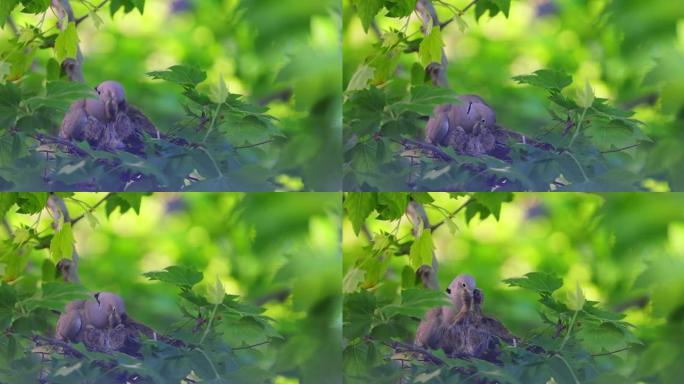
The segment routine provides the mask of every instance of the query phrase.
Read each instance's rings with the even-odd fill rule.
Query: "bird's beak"
[[[105,113],[108,120],[113,121],[118,111],[118,105],[113,94],[111,92],[106,95],[104,105],[105,103]]]

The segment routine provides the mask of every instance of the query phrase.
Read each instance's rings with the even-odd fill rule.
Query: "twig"
[[[77,358],[85,358],[86,356],[82,353],[73,347],[68,343],[63,341],[39,335],[34,335],[29,338],[38,345],[43,345],[47,344],[48,345],[57,346],[62,348],[66,354],[73,356]]]
[[[75,22],[76,26],[77,26],[81,23],[86,19],[87,19],[90,14],[90,12],[81,17],[76,19]],[[101,2],[101,3],[91,10],[91,12],[96,12],[102,8],[109,0],[105,0]]]
[[[635,144],[629,146],[611,150],[603,151],[600,152],[603,154],[605,154],[610,153],[619,152],[634,148],[640,146],[640,144]]]
[[[399,143],[404,146],[411,145],[417,147],[422,150],[430,152],[436,157],[442,160],[447,161],[453,161],[457,160],[442,150],[438,147],[434,145],[418,141],[411,139],[404,139]]]
[[[20,35],[20,32],[14,20],[11,16],[8,16],[7,19],[7,23],[12,31],[15,35],[17,37],[21,36]]]
[[[79,147],[72,142],[68,140],[61,138],[53,136],[42,134],[29,135],[41,144],[54,144],[61,145],[65,147],[70,151],[79,156],[84,157],[88,156],[92,157],[89,153]]]
[[[626,351],[632,348],[630,347],[625,347],[614,351],[596,354],[593,354],[590,356],[594,357],[605,356],[614,354],[625,351]]]
[[[253,144],[242,146],[235,147],[233,148],[237,150],[239,149],[243,149],[256,147],[261,145],[268,144],[274,141],[275,140],[272,139],[268,140]]]
[[[254,348],[263,345],[268,344],[272,341],[269,340],[267,340],[262,342],[250,345],[239,347],[232,348],[233,351],[237,350],[241,350]]]
[[[435,224],[430,228],[433,233],[434,231],[445,223],[447,219],[451,219],[467,206],[475,200],[471,196],[468,200],[453,212],[446,218],[443,220]]]
[[[395,350],[395,351],[412,352],[421,354],[427,358],[433,363],[442,365],[446,364],[446,362],[425,349],[417,346],[405,343],[398,341],[394,341],[390,343],[385,342],[381,341],[382,344]]]
[[[440,26],[442,29],[449,25],[449,24],[455,20],[456,16],[463,16],[470,8],[476,4],[478,0],[473,0],[461,10],[453,17],[441,23]]]
[[[99,206],[103,203],[114,194],[108,193],[105,197],[89,208],[86,212],[90,212],[91,213]],[[85,217],[86,213],[84,213],[79,216],[71,220],[70,221],[72,225],[72,226],[81,220]]]

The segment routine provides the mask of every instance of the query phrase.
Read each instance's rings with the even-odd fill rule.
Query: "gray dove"
[[[426,135],[427,142],[439,146],[451,146],[458,152],[475,156],[490,152],[494,149],[496,140],[496,116],[494,111],[483,99],[476,95],[464,95],[459,97],[461,104],[446,104],[435,107],[434,111],[427,124]]]
[[[94,148],[111,151],[124,150],[134,153],[140,154],[144,151],[143,132],[155,137],[160,135],[153,123],[140,111],[127,102],[124,87],[116,81],[105,81],[96,86],[97,99],[85,99],[74,102],[65,116],[60,127],[60,137],[77,141],[87,140]]]
[[[127,316],[126,310],[124,304],[123,299],[117,295],[109,292],[100,292],[93,295],[94,299],[73,301],[67,304],[64,311],[59,317],[56,328],[56,338],[60,340],[72,342],[79,342],[84,339],[84,332],[90,329],[106,330],[115,328],[123,323]]]
[[[472,305],[472,294],[475,289],[476,284],[474,279],[471,275],[465,274],[460,274],[454,279],[446,290],[451,302],[451,306],[444,306],[431,309],[426,315],[425,319],[421,321],[416,333],[415,342],[417,346],[433,349],[438,349],[442,347],[443,340],[450,326],[462,319],[469,310]]]

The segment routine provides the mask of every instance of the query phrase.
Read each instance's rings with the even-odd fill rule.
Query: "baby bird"
[[[104,81],[95,88],[97,98],[91,98],[74,102],[65,116],[60,127],[60,137],[77,141],[87,140],[94,148],[108,151],[123,150],[134,153],[142,153],[144,148],[143,133],[158,138],[159,133],[153,123],[140,111],[127,102],[125,91],[122,85],[115,81]]]
[[[431,309],[426,315],[424,320],[419,324],[414,343],[418,346],[433,349],[438,349],[442,347],[442,342],[449,327],[453,324],[457,323],[463,319],[469,311],[472,304],[472,292],[475,288],[476,283],[473,277],[467,274],[461,274],[456,277],[447,288],[446,292],[450,299],[451,305]]]
[[[483,99],[476,95],[464,95],[459,97],[461,103],[440,105],[435,108],[428,122],[426,130],[426,142],[436,145],[453,147],[458,152],[475,156],[485,154],[492,151],[495,147],[496,141],[496,116],[494,111]]]
[[[55,337],[59,340],[75,343],[82,341],[91,349],[102,350],[101,345],[108,346],[112,330],[122,328],[127,315],[123,299],[117,295],[109,292],[99,292],[93,295],[93,299],[73,301],[67,304],[57,323]],[[123,341],[119,341],[116,345],[123,345]]]

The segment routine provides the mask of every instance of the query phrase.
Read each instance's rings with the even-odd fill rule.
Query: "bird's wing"
[[[440,105],[435,108],[432,115],[428,121],[426,131],[427,142],[437,145],[445,145],[447,136],[449,132],[450,124],[448,117],[449,111],[451,109],[451,105]]]
[[[488,332],[510,344],[514,343],[515,337],[501,322],[494,318],[487,316],[483,315],[481,319],[481,326],[488,331]]]
[[[59,137],[67,139],[83,140],[85,127],[87,123],[87,115],[85,111],[85,100],[78,100],[71,104],[69,109],[63,119],[60,128]]]
[[[130,104],[128,104],[127,112],[129,117],[133,124],[138,130],[141,130],[153,137],[159,137],[160,134],[157,128],[151,120],[141,111]]]

